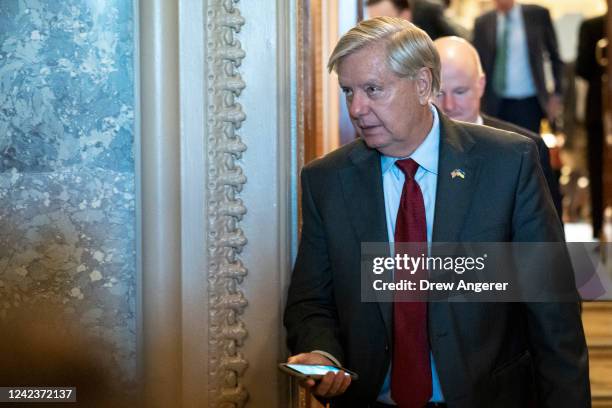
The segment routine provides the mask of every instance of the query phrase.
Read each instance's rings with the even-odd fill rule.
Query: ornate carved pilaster
[[[239,285],[248,272],[238,256],[247,242],[239,223],[247,210],[239,196],[246,179],[238,162],[246,148],[237,132],[246,116],[237,100],[245,85],[238,70],[245,53],[236,37],[244,21],[237,7],[238,0],[210,0],[207,6],[207,55],[206,72],[208,99],[207,148],[208,170],[207,188],[208,234],[207,238],[209,294],[209,406],[217,408],[235,408],[245,406],[249,394],[240,381],[249,364],[240,351],[248,331],[240,317],[248,303]]]

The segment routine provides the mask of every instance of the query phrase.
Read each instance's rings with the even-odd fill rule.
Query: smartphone
[[[359,378],[357,374],[346,369],[328,365],[313,365],[299,364],[281,363],[278,368],[291,375],[304,379],[311,378],[316,380],[321,378],[328,372],[335,372],[343,371],[351,376],[352,380],[356,380]]]

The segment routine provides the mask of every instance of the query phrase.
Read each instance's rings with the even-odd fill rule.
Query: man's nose
[[[369,105],[368,101],[366,97],[360,93],[355,93],[352,97],[349,106],[349,113],[351,117],[356,118],[364,115],[369,112]]]
[[[454,98],[452,95],[448,94],[444,94],[442,97],[442,109],[443,109],[445,113],[452,112],[455,107],[455,103]]]

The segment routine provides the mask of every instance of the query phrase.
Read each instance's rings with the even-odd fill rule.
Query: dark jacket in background
[[[417,26],[422,29],[434,40],[440,37],[447,36],[461,36],[461,32],[455,24],[444,15],[444,7],[442,3],[436,0],[410,0],[410,9],[412,13],[412,22]]]
[[[579,32],[579,36],[578,51],[575,66],[577,75],[588,81],[589,87],[587,95],[587,99],[585,120],[587,124],[594,122],[601,122],[602,118],[602,76],[604,73],[604,68],[599,65],[596,60],[596,46],[598,41],[604,37],[605,19],[605,15],[589,19],[582,22]]]
[[[579,32],[579,40],[577,57],[575,66],[576,74],[588,81],[588,87],[585,117],[585,125],[587,133],[587,150],[591,197],[591,208],[593,232],[593,237],[598,237],[601,231],[603,219],[603,136],[604,132],[602,118],[602,76],[605,70],[596,62],[596,47],[599,40],[604,37],[606,20],[605,15],[585,20],[581,25]]]
[[[482,114],[484,125],[513,132],[527,137],[531,139],[535,142],[538,149],[540,163],[556,210],[559,216],[560,220],[562,220],[562,199],[560,191],[559,182],[552,169],[550,162],[549,150],[543,139],[540,135],[529,130],[508,122]]]

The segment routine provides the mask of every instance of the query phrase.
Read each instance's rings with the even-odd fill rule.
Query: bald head
[[[465,70],[479,74],[483,73],[479,56],[477,51],[469,42],[462,38],[455,36],[448,36],[437,39],[434,43],[441,57],[451,65],[454,67],[465,66]]]
[[[453,119],[475,123],[480,113],[480,99],[483,94],[485,86],[485,78],[477,51],[470,43],[460,37],[442,37],[433,42],[440,56],[441,64],[441,89],[437,99],[437,105],[449,116]]]

